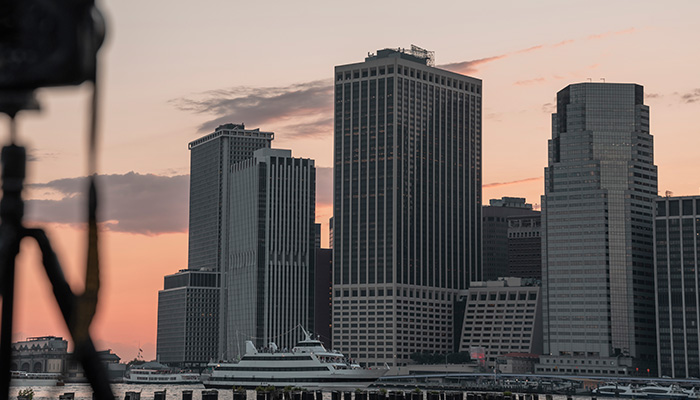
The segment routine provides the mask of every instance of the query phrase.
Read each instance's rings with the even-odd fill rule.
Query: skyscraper
[[[700,284],[698,280],[698,249],[700,245],[700,196],[663,197],[656,201],[656,212],[654,232],[655,238],[655,261],[657,305],[658,359],[659,375],[666,375],[676,378],[700,377],[700,338],[698,334],[700,323],[700,313],[699,302]]]
[[[266,346],[271,340],[280,348],[292,348],[303,336],[300,325],[307,329],[313,329],[315,238],[315,185],[316,173],[313,160],[291,157],[291,150],[261,149],[254,152],[253,158],[234,165],[231,171],[229,210],[230,242],[227,253],[228,263],[222,271],[222,296],[226,303],[221,312],[225,331],[222,340],[224,358],[232,359],[245,353],[245,340],[251,340],[258,346]]]
[[[414,352],[451,352],[453,348],[452,306],[458,290],[467,288],[470,280],[481,280],[481,80],[433,67],[433,54],[414,46],[411,50],[384,49],[368,56],[364,62],[335,67],[335,105],[333,257],[333,348],[370,365],[406,363]]]
[[[508,240],[507,252],[508,260],[508,276],[541,280],[542,259],[541,228],[541,223],[540,212],[529,215],[517,215],[506,217],[508,226],[507,230]]]
[[[649,131],[649,109],[644,103],[643,86],[634,84],[596,83],[571,84],[557,94],[557,111],[552,117],[552,138],[549,142],[549,162],[545,172],[545,194],[542,198],[544,353],[537,371],[546,372],[593,374],[628,374],[636,368],[655,368],[655,327],[653,281],[653,244],[652,231],[654,199],[657,194],[657,169],[653,162],[653,139]]]
[[[227,242],[226,217],[225,209],[228,203],[230,169],[232,165],[252,157],[254,151],[261,148],[269,148],[274,136],[273,132],[262,132],[258,129],[246,130],[244,124],[229,124],[220,125],[214,132],[188,143],[191,154],[190,179],[190,202],[188,264],[188,269],[197,269],[206,268],[219,271],[223,262],[224,247]]]
[[[539,211],[534,211],[531,204],[526,203],[526,198],[506,197],[499,199],[491,199],[488,206],[482,206],[483,250],[483,281],[490,281],[496,280],[500,277],[508,277],[517,276],[509,274],[509,248],[508,225],[508,217],[513,216],[518,216],[539,215]]]
[[[197,366],[204,366],[214,357],[218,354],[220,273],[202,270],[182,270],[177,273],[164,277],[164,288],[158,292],[157,350],[157,356],[160,362],[182,367]]]
[[[255,150],[262,148],[269,148],[274,136],[273,132],[262,132],[258,129],[249,130],[242,124],[228,124],[221,125],[213,132],[190,142],[188,146],[191,152],[188,270],[164,277],[164,290],[159,292],[158,311],[159,324],[158,328],[157,351],[164,361],[175,364],[184,365],[207,361],[212,357],[223,356],[222,339],[226,333],[224,324],[219,322],[226,317],[224,291],[220,286],[218,274],[226,264],[230,229],[228,208],[230,193],[230,175],[232,165],[252,157]],[[215,276],[216,287],[202,286],[200,276]],[[216,293],[221,297],[214,303],[210,298]],[[195,316],[197,311],[201,311],[201,318]],[[218,330],[215,336],[211,333]],[[194,273],[202,270],[202,274]],[[208,314],[216,314],[213,318]]]

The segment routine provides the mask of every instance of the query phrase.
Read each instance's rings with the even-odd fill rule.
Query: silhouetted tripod
[[[80,297],[73,293],[63,274],[60,264],[47,236],[42,229],[25,227],[22,222],[24,211],[24,203],[21,197],[26,168],[26,148],[12,144],[3,147],[1,156],[2,168],[2,186],[3,196],[0,202],[0,292],[2,298],[2,330],[0,336],[0,399],[7,399],[9,394],[15,273],[15,259],[20,249],[20,241],[25,238],[35,239],[42,253],[42,261],[47,275],[52,285],[54,294],[74,341],[74,355],[82,366],[86,376],[93,387],[95,398],[109,400],[114,398],[109,383],[105,367],[96,351],[89,333],[89,326],[95,311],[99,286],[99,269],[97,248],[96,193],[94,175],[90,176],[88,218],[88,260],[85,291]]]
[[[15,258],[19,253],[21,240],[28,237],[36,240],[42,253],[42,261],[60,309],[74,342],[74,356],[81,364],[94,392],[94,399],[114,400],[106,370],[97,353],[89,333],[89,327],[95,312],[99,287],[98,235],[96,214],[97,198],[95,185],[97,108],[97,52],[104,40],[104,21],[94,5],[94,0],[3,0],[0,4],[0,112],[10,116],[10,144],[2,148],[2,199],[0,203],[0,295],[2,299],[2,308],[0,340],[0,400],[8,400],[11,375],[13,310],[14,304]],[[65,279],[58,260],[44,231],[36,228],[28,228],[23,225],[24,203],[21,196],[26,172],[26,149],[16,144],[17,137],[15,117],[19,111],[39,108],[33,92],[40,87],[78,85],[87,81],[93,84],[92,110],[89,143],[89,166],[88,243],[86,287],[82,295],[74,294]]]

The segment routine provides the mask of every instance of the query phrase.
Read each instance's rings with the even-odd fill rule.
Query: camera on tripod
[[[73,85],[95,80],[97,60],[96,54],[104,39],[104,19],[95,7],[94,0],[2,0],[0,4],[0,96],[9,92],[26,92],[42,87]]]

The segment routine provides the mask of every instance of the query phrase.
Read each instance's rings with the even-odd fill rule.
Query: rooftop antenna
[[[605,78],[600,78],[603,83],[605,83]]]
[[[588,77],[590,78],[587,78],[589,82],[592,82],[592,78]]]

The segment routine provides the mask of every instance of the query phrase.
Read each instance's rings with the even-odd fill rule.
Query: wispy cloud
[[[535,78],[526,80],[515,81],[514,85],[523,86],[531,85],[534,84],[543,83],[547,80],[543,77],[537,77],[539,78]]]
[[[167,176],[129,172],[125,174],[102,175],[98,177],[100,192],[100,210],[102,226],[109,231],[126,232],[152,236],[164,233],[183,232],[187,231],[189,184],[189,175]],[[45,183],[31,184],[27,187],[36,193],[41,193],[41,198],[27,200],[27,220],[31,221],[77,225],[85,222],[85,190],[87,183],[85,176],[55,180]]]
[[[513,55],[535,52],[549,48],[555,48],[570,45],[582,40],[597,40],[612,36],[632,33],[636,31],[634,27],[620,31],[608,32],[601,34],[591,35],[583,39],[569,39],[561,41],[551,45],[545,44],[541,44],[490,57],[467,61],[440,65],[438,67],[459,73],[468,74],[472,74],[478,72],[478,67],[488,63],[504,59]],[[595,65],[588,68],[596,68],[598,65]]]
[[[275,129],[278,139],[314,138],[332,134],[333,110],[333,84],[331,80],[320,80],[292,84],[287,86],[265,87],[236,86],[228,88],[218,89],[172,99],[168,102],[180,110],[211,116],[197,128],[201,132],[211,132],[219,125],[230,122],[245,123],[251,127],[260,127],[264,130]],[[634,32],[634,27],[623,31],[603,33],[582,39],[572,39],[564,40],[552,45],[540,44],[502,54],[476,59],[439,65],[438,67],[454,72],[471,75],[476,73],[485,65],[515,55],[536,52],[544,49],[559,47],[572,44],[579,40],[596,40],[609,36]],[[533,79],[517,81],[515,85],[530,85],[544,82],[546,78],[538,77]]]
[[[600,34],[589,35],[586,39],[591,40],[595,40],[602,39],[613,36],[617,36],[622,35],[634,33],[636,30],[634,27],[619,31],[613,31]]]
[[[679,96],[681,101],[686,104],[690,103],[694,103],[700,101],[700,88],[696,88],[686,93],[673,93]]]
[[[331,80],[320,80],[276,87],[255,87],[241,86],[204,92],[190,97],[183,97],[171,100],[170,103],[180,110],[203,114],[210,114],[215,117],[200,125],[198,129],[201,132],[211,131],[221,124],[229,122],[242,123],[257,127],[273,125],[283,126],[282,134],[288,137],[311,137],[331,133],[332,119],[333,86]]]
[[[505,182],[497,182],[484,184],[483,183],[482,188],[490,188],[504,186],[513,185],[517,184],[524,183],[541,180],[544,178],[542,177],[530,177],[532,178],[527,178],[513,181]]]
[[[437,66],[443,69],[457,73],[466,74],[472,74],[478,72],[478,67],[485,64],[508,57],[508,53],[500,55],[467,61],[445,64]]]
[[[541,109],[543,113],[548,113],[550,114],[555,112],[556,110],[555,104],[550,102],[549,102],[542,105]]]

